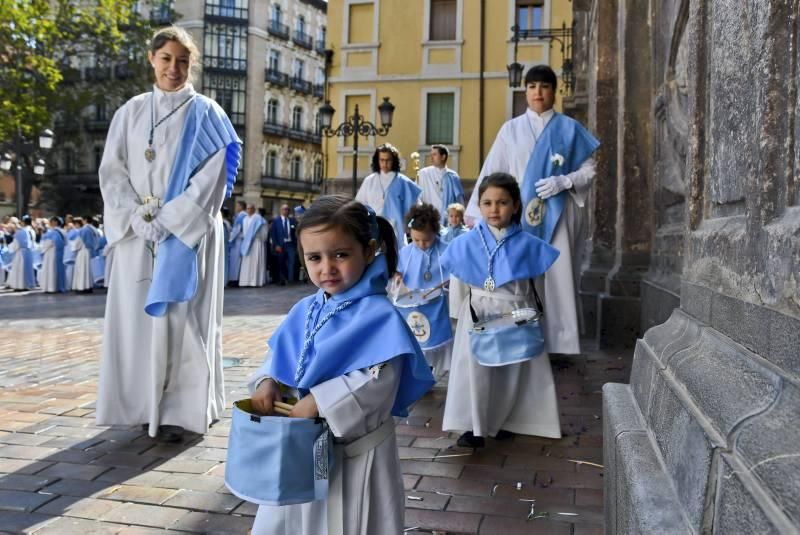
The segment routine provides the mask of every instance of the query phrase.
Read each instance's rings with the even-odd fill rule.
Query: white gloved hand
[[[573,184],[570,178],[564,175],[559,175],[557,176],[553,176],[539,180],[535,184],[537,195],[543,199],[547,199],[561,192],[572,188]]]
[[[141,216],[134,216],[131,226],[135,234],[146,241],[159,242],[166,237],[170,233],[155,219],[149,222],[145,221]]]

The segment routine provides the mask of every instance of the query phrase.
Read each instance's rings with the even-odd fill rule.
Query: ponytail
[[[394,228],[392,224],[388,220],[378,215],[376,218],[378,224],[379,234],[380,248],[386,257],[387,267],[390,278],[396,272],[398,261],[397,245]]]

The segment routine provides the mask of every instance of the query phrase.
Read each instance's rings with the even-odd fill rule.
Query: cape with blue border
[[[510,236],[496,254],[493,263],[493,278],[498,288],[512,281],[530,279],[540,276],[555,262],[559,255],[559,251],[542,240],[522,231],[520,225],[516,224],[508,229]],[[476,288],[482,288],[488,276],[488,256],[481,241],[479,232],[483,234],[490,251],[495,248],[497,241],[487,227],[485,221],[481,221],[477,227],[453,240],[449,245],[443,256],[444,264],[456,278]]]
[[[22,265],[25,284],[27,288],[33,288],[36,282],[35,277],[33,253],[32,249],[34,245],[31,241],[26,228],[21,228],[15,232],[14,239],[18,244],[18,249],[15,255],[18,254],[22,257],[23,261]]]
[[[398,172],[387,189],[384,200],[384,204],[382,215],[390,221],[393,225],[395,232],[398,248],[405,242],[405,232],[403,228],[403,223],[405,215],[408,211],[417,201],[422,191],[420,187],[414,182],[404,175]]]
[[[200,94],[196,94],[188,110],[168,184],[164,202],[167,203],[184,192],[188,186],[191,178],[211,156],[222,149],[226,149],[227,182],[225,196],[230,198],[241,156],[241,142],[225,112],[212,100]],[[172,234],[159,243],[154,268],[152,282],[149,289],[144,312],[152,316],[165,316],[169,304],[188,301],[196,294],[198,281],[196,248],[189,247]]]
[[[402,373],[392,412],[395,416],[406,416],[409,406],[427,392],[435,382],[420,347],[403,318],[387,298],[385,290],[388,278],[385,256],[379,255],[368,267],[357,284],[348,290],[325,299],[322,289],[298,302],[268,342],[271,352],[270,366],[267,375],[292,388],[308,389],[325,381],[402,356]],[[299,383],[295,383],[295,373],[304,341],[305,319],[310,305],[320,310],[314,315],[314,324],[330,310],[347,300],[354,300],[350,306],[337,313],[320,329],[308,350],[306,370]]]
[[[247,256],[258,232],[262,226],[266,224],[266,220],[259,214],[254,214],[255,219],[248,228],[240,247],[241,256]]]
[[[521,190],[523,210],[527,210],[528,205],[533,198],[537,196],[535,184],[540,179],[555,175],[566,175],[578,170],[581,166],[599,146],[600,142],[579,123],[573,119],[562,114],[555,112],[543,131],[536,144],[527,164]],[[524,213],[522,219],[523,230],[550,243],[566,202],[567,191],[563,191],[545,201],[545,211],[542,223],[535,226],[529,225]],[[564,156],[564,164],[555,170],[551,159],[556,153]]]

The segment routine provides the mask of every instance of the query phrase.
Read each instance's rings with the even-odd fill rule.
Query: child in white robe
[[[404,493],[392,415],[405,415],[408,407],[434,384],[419,346],[402,318],[387,299],[385,289],[390,274],[396,270],[397,257],[393,225],[357,201],[336,195],[319,198],[308,210],[296,228],[300,249],[309,277],[319,291],[297,303],[270,340],[266,362],[251,379],[252,407],[261,414],[275,415],[273,403],[281,398],[281,387],[300,399],[289,416],[301,418],[325,418],[334,436],[334,459],[328,499],[292,505],[258,507],[252,535],[322,535],[338,533],[361,535],[402,533],[404,525]],[[370,444],[365,453],[348,455],[343,446],[357,442]]]
[[[520,229],[521,206],[519,186],[513,176],[503,173],[495,173],[484,179],[480,185],[479,199],[482,221],[474,229],[451,242],[444,254],[444,263],[451,269],[450,310],[458,317],[442,430],[463,432],[457,443],[463,447],[484,447],[487,435],[500,440],[512,437],[514,433],[555,438],[561,437],[556,394],[549,358],[545,350],[505,365],[487,366],[480,364],[472,353],[469,331],[474,325],[471,306],[480,321],[518,309],[535,307],[532,281],[549,268],[558,256],[558,250]]]

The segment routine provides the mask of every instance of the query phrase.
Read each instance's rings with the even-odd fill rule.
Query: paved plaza
[[[178,445],[160,444],[135,427],[95,427],[94,416],[105,293],[61,295],[0,292],[0,533],[73,534],[143,534],[172,532],[245,534],[251,526],[256,507],[228,493],[223,481],[230,411],[203,436],[189,435]],[[409,418],[397,418],[397,436],[407,492],[406,533],[442,533],[591,535],[603,533],[602,384],[609,381],[628,382],[630,352],[595,351],[574,359],[552,359],[559,395],[563,439],[553,440],[519,436],[505,442],[487,441],[487,448],[476,453],[455,446],[456,435],[440,431],[447,384],[441,383],[415,405]],[[224,350],[230,364],[225,375],[227,403],[247,396],[244,382],[261,363],[267,339],[297,299],[313,290],[309,285],[255,289],[229,289],[225,297]]]

